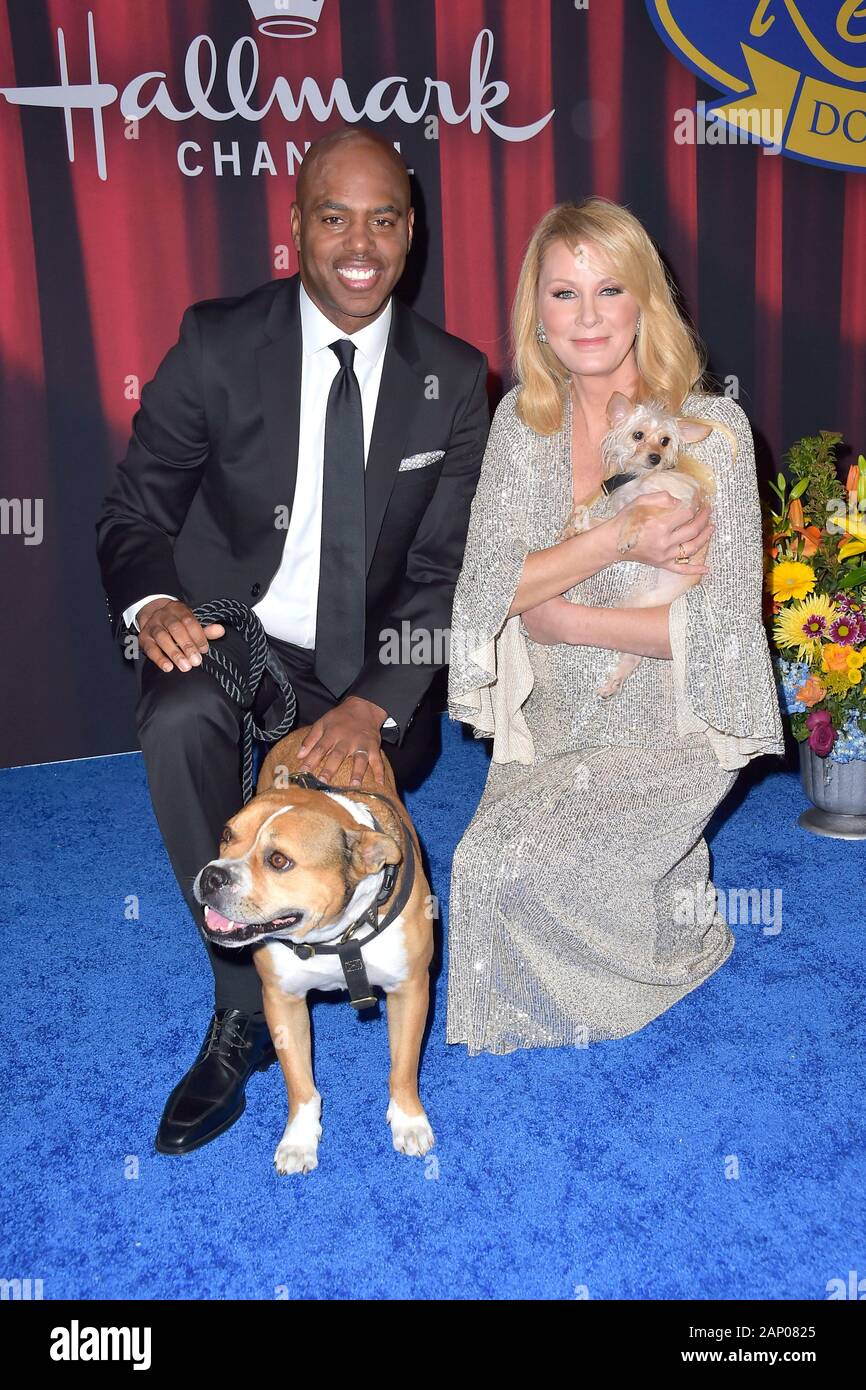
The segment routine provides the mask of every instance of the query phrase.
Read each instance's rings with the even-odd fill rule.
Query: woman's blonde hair
[[[705,351],[677,305],[677,294],[654,244],[638,219],[629,210],[603,197],[591,196],[577,203],[559,203],[549,210],[537,225],[530,238],[520,272],[512,310],[513,374],[520,387],[515,408],[522,421],[539,434],[550,435],[562,429],[569,374],[549,344],[537,341],[538,285],[544,256],[553,242],[561,240],[572,250],[579,242],[593,242],[610,272],[636,298],[642,314],[635,350],[640,381],[639,400],[657,398],[676,414],[688,394],[702,385],[706,363]]]

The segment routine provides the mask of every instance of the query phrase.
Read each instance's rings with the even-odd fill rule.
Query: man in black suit
[[[428,759],[436,722],[429,686],[439,668],[489,424],[486,357],[391,297],[411,246],[414,217],[406,168],[393,146],[372,131],[347,127],[311,145],[299,174],[290,222],[300,274],[263,285],[242,296],[202,301],[184,311],[178,339],[143,390],[127,453],[97,518],[97,549],[112,626],[120,641],[139,630],[137,725],[155,814],[180,887],[200,932],[204,921],[191,889],[197,871],[217,852],[222,827],[241,805],[239,770],[241,711],[200,664],[213,639],[241,666],[246,646],[234,629],[200,625],[191,610],[205,601],[231,596],[256,611],[296,690],[298,723],[313,725],[304,746],[305,768],[328,780],[349,753],[354,784],[368,762],[381,782],[383,752],[390,759],[399,790]],[[249,1074],[274,1060],[250,948],[229,950],[206,942],[215,978],[215,1010],[197,1059],[169,1096],[155,1142],[160,1152],[186,1152],[214,1139],[241,1116]],[[381,643],[388,632],[409,638],[398,663]],[[413,633],[433,644],[426,665],[411,659]]]

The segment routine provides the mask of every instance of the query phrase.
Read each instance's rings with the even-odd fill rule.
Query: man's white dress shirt
[[[392,313],[392,299],[374,322],[352,334],[342,332],[318,309],[301,284],[299,294],[302,337],[302,361],[297,478],[291,514],[281,561],[265,596],[253,607],[267,634],[311,650],[315,645],[321,543],[325,416],[330,386],[339,369],[339,360],[328,344],[345,337],[356,345],[353,368],[359,384],[362,405],[365,467],[368,455]],[[176,597],[172,595],[151,594],[127,608],[122,615],[128,626],[138,628],[136,617],[141,608],[156,597]],[[388,717],[382,727],[394,727],[394,720]]]

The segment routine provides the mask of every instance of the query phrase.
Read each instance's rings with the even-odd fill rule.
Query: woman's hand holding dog
[[[667,490],[638,497],[613,518],[600,524],[610,528],[614,543],[611,563],[627,559],[680,574],[695,575],[709,573],[709,568],[693,557],[700,556],[710,541],[714,528],[707,505],[694,512],[692,502],[679,502]],[[596,639],[587,624],[594,615],[588,609],[560,596],[555,596],[522,612],[523,626],[532,640],[543,645],[558,643],[593,644]],[[628,524],[632,508],[647,505],[653,510],[658,509],[658,515],[648,515],[638,529],[637,538],[626,552],[622,553],[615,547],[621,531]],[[681,546],[690,563],[678,563],[676,558]]]
[[[627,551],[617,554],[617,559],[635,561],[679,574],[693,575],[709,573],[709,567],[696,559],[709,543],[714,529],[709,507],[705,505],[694,511],[690,501],[679,502],[667,490],[639,495],[615,517],[603,524],[613,527],[618,538],[629,524],[633,509],[658,508],[658,514],[646,517],[638,528],[637,536]],[[689,564],[677,561],[678,553],[689,558]]]

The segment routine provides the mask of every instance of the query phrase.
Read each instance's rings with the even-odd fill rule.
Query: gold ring
[[[683,553],[683,543],[679,543],[678,554],[676,558],[676,563],[686,564],[690,563],[690,558]]]

